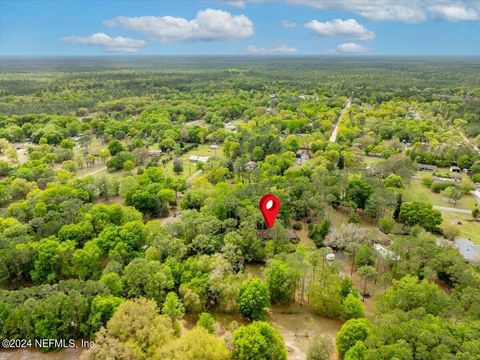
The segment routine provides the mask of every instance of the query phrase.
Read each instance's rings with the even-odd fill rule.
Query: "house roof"
[[[158,149],[149,149],[148,152],[149,155],[160,155],[162,152],[162,150]]]
[[[191,155],[189,158],[190,161],[206,163],[208,161],[209,157],[207,156],[203,156]]]
[[[436,165],[420,164],[419,162],[418,166],[419,168],[428,169],[432,169],[434,170],[438,168]]]

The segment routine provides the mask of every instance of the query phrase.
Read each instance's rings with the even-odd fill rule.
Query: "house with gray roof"
[[[418,165],[418,169],[421,171],[437,171],[438,167],[434,165],[424,164],[419,163]]]

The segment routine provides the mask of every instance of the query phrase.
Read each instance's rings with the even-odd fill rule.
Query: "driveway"
[[[459,213],[470,215],[471,215],[472,211],[467,209],[456,208],[448,207],[433,205],[433,208],[437,210],[450,212]]]

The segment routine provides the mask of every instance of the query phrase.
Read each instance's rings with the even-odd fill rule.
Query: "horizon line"
[[[384,58],[392,57],[411,58],[423,58],[427,57],[446,58],[455,58],[476,57],[480,58],[480,54],[467,54],[463,55],[441,54],[358,54],[260,54],[243,54],[239,55],[235,54],[141,54],[119,54],[111,55],[107,54],[97,55],[87,55],[83,54],[75,55],[12,55],[9,54],[5,55],[0,54],[0,58],[66,58],[130,58],[155,57],[217,57],[240,58],[301,58],[324,57],[329,57],[336,58],[340,57],[345,58]]]

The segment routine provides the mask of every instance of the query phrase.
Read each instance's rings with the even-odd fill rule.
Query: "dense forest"
[[[466,238],[480,245],[480,211],[475,197],[480,181],[480,60],[475,58],[205,57],[83,58],[1,58],[0,79],[0,338],[16,340],[56,339],[91,340],[95,345],[77,352],[81,359],[344,359],[480,359],[480,267],[457,250],[456,240]],[[257,205],[261,197],[269,192],[281,199],[281,208],[273,229],[267,228]],[[57,344],[47,344],[43,352],[66,351]]]

